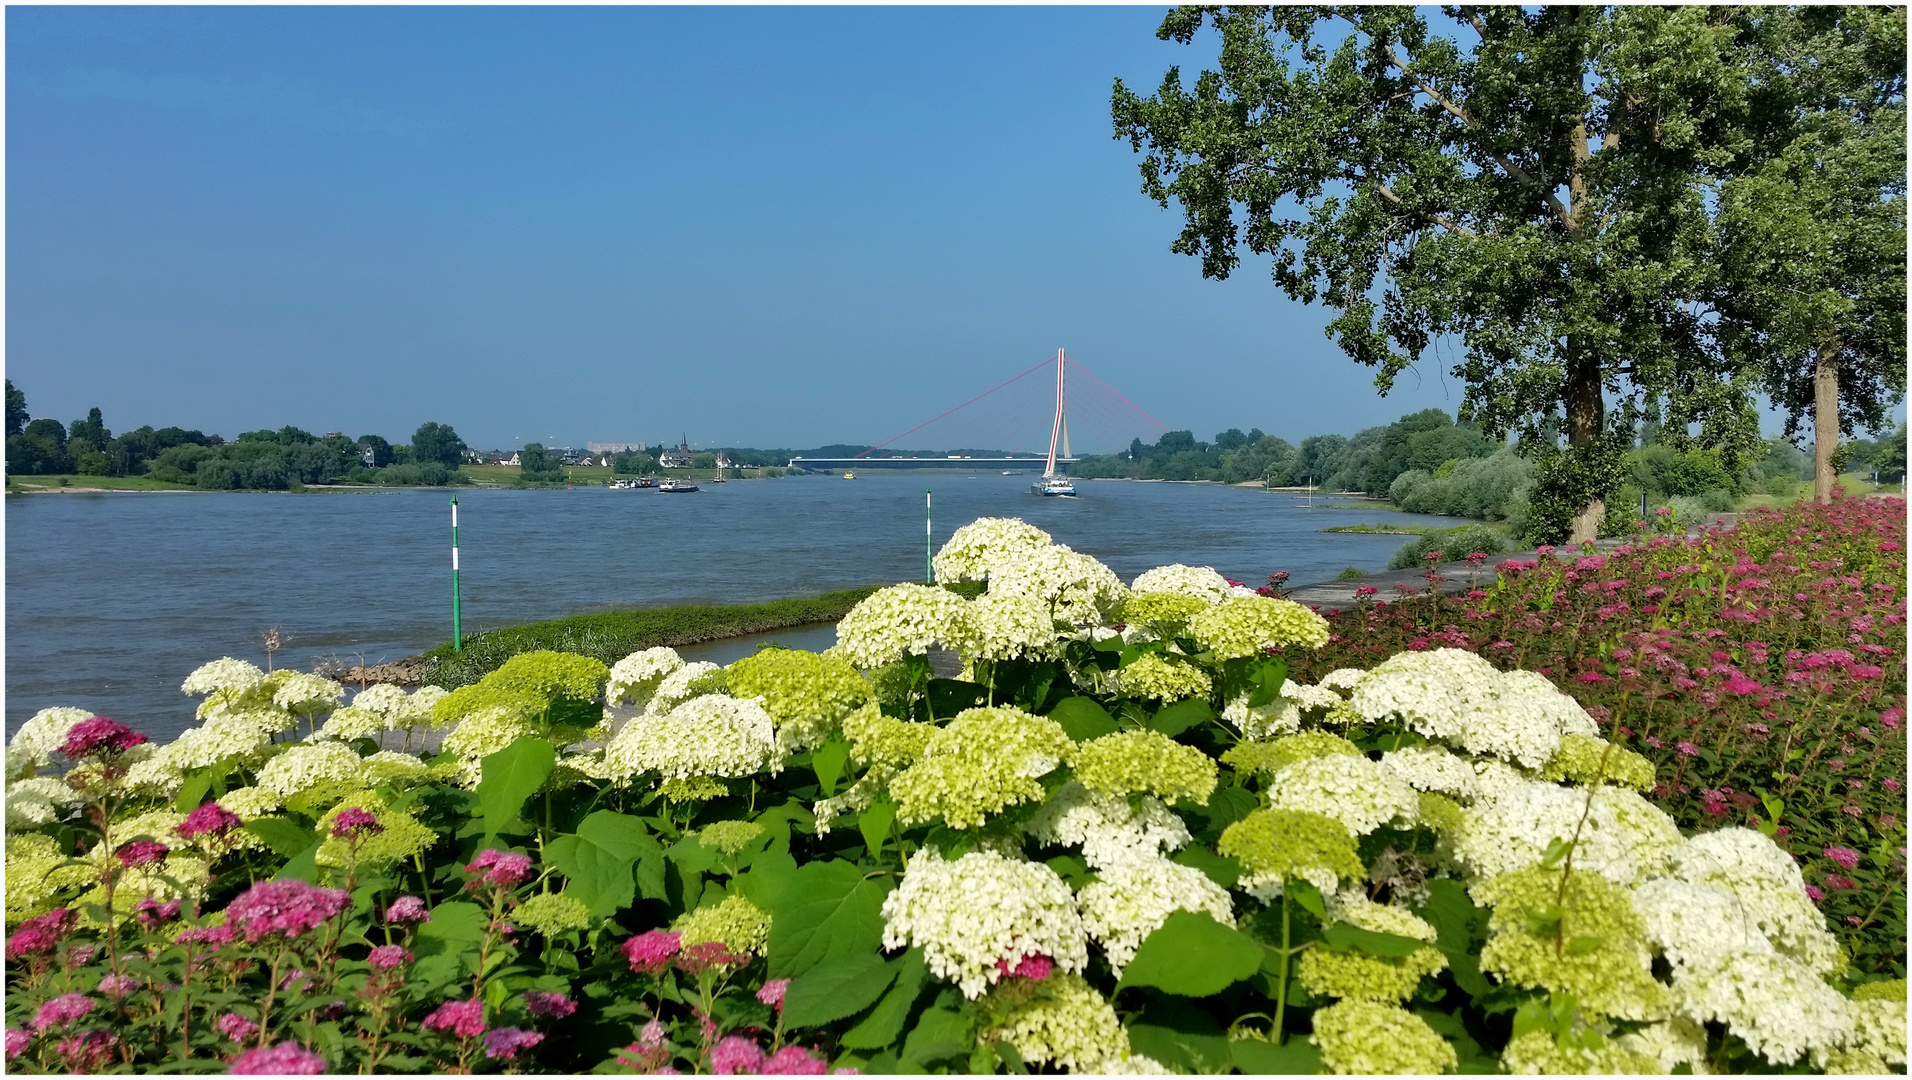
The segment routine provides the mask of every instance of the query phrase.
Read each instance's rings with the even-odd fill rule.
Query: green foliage
[[[1121,986],[1152,987],[1174,994],[1197,997],[1216,994],[1232,984],[1254,975],[1262,965],[1262,950],[1253,939],[1203,913],[1179,911],[1169,915],[1163,925],[1147,937],[1122,975]]]
[[[840,861],[821,861],[801,865],[774,909],[768,948],[768,965],[773,977],[797,977],[824,963],[877,953],[882,936],[881,904],[893,885],[885,878],[866,878],[854,864]]]
[[[556,751],[550,742],[535,738],[520,738],[504,749],[483,758],[481,766],[481,778],[476,791],[487,846],[501,833],[520,830],[519,813],[526,799],[539,790],[554,768]]]
[[[1507,542],[1503,533],[1491,526],[1470,525],[1450,529],[1429,531],[1404,544],[1390,559],[1387,569],[1396,570],[1427,566],[1427,554],[1439,552],[1444,562],[1460,561],[1476,551],[1492,556],[1505,552]]]
[[[580,822],[575,833],[554,838],[546,847],[546,857],[568,880],[566,893],[587,904],[593,917],[607,917],[630,906],[641,892],[646,899],[665,898],[664,850],[639,818],[599,809]]]

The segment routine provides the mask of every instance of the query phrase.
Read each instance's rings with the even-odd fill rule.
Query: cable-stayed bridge
[[[1057,354],[874,447],[850,457],[793,457],[791,466],[812,469],[1042,469],[1049,474],[1063,474],[1076,461],[1075,450],[1079,444],[1092,453],[1111,453],[1126,449],[1136,437],[1152,443],[1168,428],[1060,349]],[[1047,454],[1030,448],[1030,443],[1046,435]],[[906,439],[919,450],[891,450]]]

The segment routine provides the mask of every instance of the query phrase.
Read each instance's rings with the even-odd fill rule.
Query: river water
[[[869,472],[850,482],[833,475],[733,482],[674,497],[654,490],[458,490],[465,632],[608,608],[753,601],[924,578],[924,488],[934,490],[933,543],[980,515],[1019,516],[1104,562],[1126,581],[1150,567],[1177,562],[1209,566],[1252,585],[1285,568],[1296,585],[1335,576],[1346,566],[1379,571],[1405,537],[1322,533],[1324,527],[1365,522],[1459,523],[1377,509],[1301,508],[1291,495],[1206,484],[1083,481],[1075,501],[1029,495],[1030,476]],[[260,631],[277,626],[284,643],[275,661],[304,668],[326,654],[375,663],[418,653],[450,638],[449,490],[288,493],[143,493],[15,495],[6,498],[6,726],[8,734],[41,707],[69,704],[122,719],[164,742],[195,721],[179,682],[199,664],[228,654],[263,664]],[[833,639],[829,627],[766,635],[792,645],[820,649]],[[723,662],[752,650],[755,641],[733,641],[683,650]]]

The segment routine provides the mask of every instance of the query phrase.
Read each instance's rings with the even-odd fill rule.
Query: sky
[[[1258,428],[1288,438],[1361,429],[1425,407],[1457,408],[1464,389],[1432,358],[1379,398],[1371,375],[1321,334],[1330,312],[1288,301],[1254,263],[1224,283],[1202,279],[1197,261],[1168,251],[1182,220],[1140,194],[1136,156],[1110,125],[1112,79],[1150,91],[1170,66],[1213,64],[1213,40],[1184,47],[1154,38],[1164,8],[827,8],[13,7],[6,10],[6,371],[35,414],[70,420],[99,405],[111,429],[175,425],[224,434],[282,425],[404,440],[426,419],[448,423],[478,448],[689,437],[693,445],[780,447],[883,442],[1063,348],[1170,429]]]

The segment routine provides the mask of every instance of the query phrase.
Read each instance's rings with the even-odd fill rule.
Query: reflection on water
[[[695,495],[661,497],[653,490],[459,491],[464,626],[468,632],[599,609],[689,603],[737,603],[924,578],[924,488],[934,489],[934,544],[979,515],[1019,516],[1106,563],[1126,580],[1153,566],[1177,562],[1208,566],[1254,585],[1279,568],[1301,583],[1332,577],[1347,565],[1378,571],[1404,537],[1319,533],[1330,525],[1388,521],[1443,522],[1379,510],[1301,509],[1290,496],[1214,485],[1086,481],[1075,500],[1033,497],[1023,476],[871,472],[850,483],[832,475],[709,485]],[[115,716],[165,740],[192,723],[192,703],[177,687],[194,666],[226,654],[263,663],[259,632],[277,626],[285,642],[276,662],[305,668],[324,654],[374,662],[414,654],[450,638],[449,491],[301,494],[76,494],[7,497],[6,713],[8,732],[41,707],[68,704]],[[698,658],[729,661],[767,640],[813,649],[830,644],[833,628],[814,627],[699,647]]]

